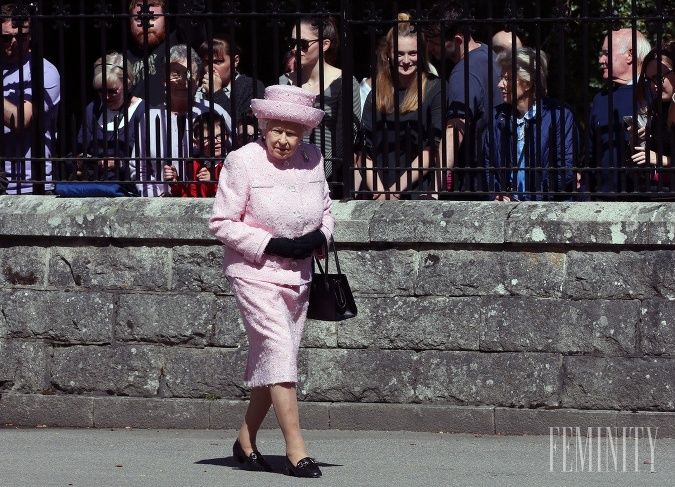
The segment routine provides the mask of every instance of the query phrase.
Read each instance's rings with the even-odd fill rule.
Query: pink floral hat
[[[255,116],[259,119],[288,121],[298,123],[312,129],[316,127],[322,120],[324,115],[324,111],[316,108],[314,106],[316,96],[312,93],[299,87],[290,85],[273,85],[265,88],[264,99],[253,99],[251,102],[251,108]]]

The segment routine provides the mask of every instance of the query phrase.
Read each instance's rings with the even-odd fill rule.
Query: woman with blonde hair
[[[424,33],[412,22],[409,13],[398,13],[398,25],[390,30],[378,47],[376,73],[373,88],[365,102],[362,119],[364,138],[363,151],[357,159],[357,164],[365,169],[361,174],[367,190],[372,193],[374,199],[417,199],[425,197],[428,191],[434,189],[435,185],[429,169],[437,159],[442,130],[441,80],[430,72]]]
[[[129,61],[124,62],[124,56],[117,52],[110,52],[103,58],[97,59],[95,63],[92,84],[98,95],[96,99],[89,104],[86,109],[85,121],[80,128],[77,139],[78,146],[77,153],[82,154],[99,152],[114,152],[128,157],[131,153],[134,143],[135,126],[139,117],[144,110],[144,101],[131,93],[135,80]]]

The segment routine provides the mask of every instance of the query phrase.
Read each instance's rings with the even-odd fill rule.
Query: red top
[[[215,181],[200,183],[191,182],[189,183],[170,184],[171,192],[174,197],[215,197],[217,190],[217,186],[220,173],[224,163],[221,160],[215,167]],[[193,160],[192,165],[192,170],[189,179],[193,181],[197,181],[197,175],[202,166],[202,161]]]

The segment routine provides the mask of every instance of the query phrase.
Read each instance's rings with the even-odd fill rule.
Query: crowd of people
[[[208,35],[200,21],[179,21],[176,30],[168,33],[164,0],[133,0],[129,3],[131,46],[127,52],[112,51],[94,61],[91,81],[97,97],[87,106],[72,149],[59,170],[52,163],[61,85],[59,71],[46,59],[32,59],[30,17],[22,5],[1,6],[4,131],[0,144],[4,161],[0,169],[0,193],[17,194],[48,192],[71,196],[129,195],[215,198],[208,228],[224,246],[223,268],[235,296],[249,343],[244,377],[250,400],[231,453],[243,469],[268,472],[273,469],[258,449],[257,434],[272,405],[285,441],[284,468],[289,475],[310,478],[322,477],[320,466],[310,455],[301,433],[296,387],[298,379],[297,356],[309,306],[312,259],[326,252],[333,233],[332,198],[353,197],[378,200],[469,198],[504,202],[538,200],[619,199],[630,193],[667,195],[674,186],[671,155],[675,144],[675,44],[662,42],[654,48],[635,28],[607,32],[598,61],[607,85],[594,97],[587,126],[589,150],[582,151],[579,123],[569,105],[548,95],[550,56],[537,46],[526,46],[514,32],[499,32],[485,43],[472,37],[461,6],[450,1],[436,2],[424,23],[403,11],[379,42],[371,60],[371,76],[360,82],[345,75],[337,60],[341,37],[333,17],[304,16],[289,30],[283,75],[271,87],[239,71],[243,53],[227,34]],[[183,2],[193,13],[204,10],[204,1]]]
[[[329,16],[302,16],[289,30],[281,77],[272,84],[298,86],[316,95],[315,105],[326,113],[323,121],[304,137],[322,151],[332,198],[390,199],[565,200],[619,200],[635,195],[667,198],[675,179],[671,171],[671,148],[675,143],[675,75],[673,63],[675,44],[660,40],[654,49],[642,33],[630,27],[607,32],[597,61],[606,84],[593,99],[588,120],[583,120],[566,103],[549,96],[547,79],[550,63],[559,62],[537,46],[528,46],[512,31],[500,31],[486,41],[473,39],[463,6],[450,0],[436,2],[423,20],[401,11],[395,24],[381,37],[371,58],[370,75],[360,82],[353,76],[345,80],[339,61],[340,34],[335,19]],[[251,110],[251,100],[262,98],[266,84],[240,71],[245,54],[228,34],[208,33],[203,21],[182,18],[178,10],[172,30],[165,0],[129,2],[129,49],[109,52],[94,62],[91,80],[97,97],[87,106],[71,150],[56,157],[57,122],[62,88],[58,69],[45,58],[37,73],[42,79],[34,83],[29,13],[18,3],[1,6],[4,109],[4,132],[0,143],[5,162],[0,168],[0,194],[54,193],[68,195],[73,183],[91,181],[124,188],[125,195],[198,197],[211,196],[227,153],[260,137],[259,123]],[[206,12],[203,0],[179,2],[191,14]],[[342,92],[351,90],[351,102],[347,104]]]

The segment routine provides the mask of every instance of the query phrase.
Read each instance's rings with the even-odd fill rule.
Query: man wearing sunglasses
[[[55,133],[57,110],[60,99],[60,77],[56,68],[48,60],[43,60],[43,80],[37,80],[33,83],[31,68],[30,32],[29,13],[17,3],[0,6],[0,17],[2,24],[0,62],[2,68],[4,123],[2,139],[0,143],[0,153],[4,156],[3,167],[8,177],[7,194],[30,194],[35,191],[31,179],[45,181],[44,191],[53,191],[52,178],[51,149]],[[44,141],[44,170],[37,170],[41,162],[31,162],[34,140]],[[43,107],[33,107],[34,89],[43,89]],[[37,116],[42,117],[41,124],[37,123]],[[38,128],[45,131],[38,133]]]

